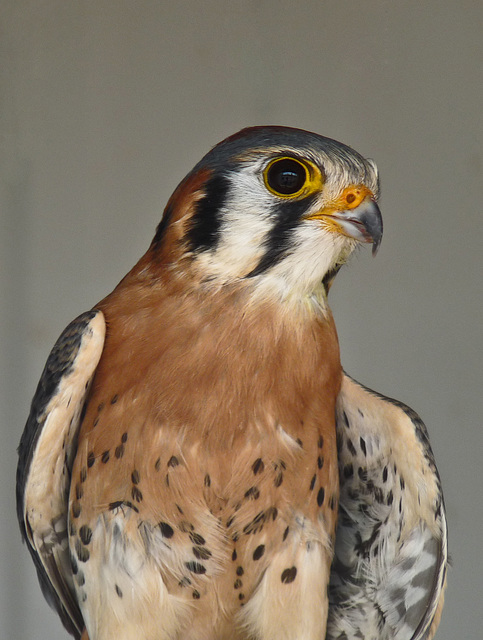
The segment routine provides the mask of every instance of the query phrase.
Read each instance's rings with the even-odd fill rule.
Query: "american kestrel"
[[[69,324],[52,350],[38,386],[20,446],[17,482],[18,516],[45,595],[73,637],[92,640],[281,640],[430,639],[439,624],[447,561],[446,526],[440,482],[424,425],[413,411],[354,382],[341,368],[337,335],[327,298],[331,281],[359,243],[372,243],[374,253],[383,237],[376,165],[342,143],[305,131],[281,127],[258,127],[244,130],[217,145],[194,168],[172,194],[148,251],[107,298]]]

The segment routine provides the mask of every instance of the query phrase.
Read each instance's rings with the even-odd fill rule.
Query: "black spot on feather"
[[[81,540],[84,545],[88,545],[90,542],[92,538],[92,530],[86,525],[84,525],[80,527],[79,532],[79,536]]]
[[[347,447],[350,453],[354,456],[356,456],[357,453],[355,448],[353,444],[351,438],[347,439]]]
[[[88,550],[83,546],[80,539],[76,539],[75,546],[76,553],[79,560],[79,561],[83,562],[87,562],[90,558],[90,554]]]
[[[206,568],[201,564],[197,562],[189,561],[191,562],[186,562],[185,565],[188,569],[190,571],[196,574],[202,574],[206,573]]]
[[[346,479],[347,479],[353,476],[353,472],[354,472],[352,463],[348,463],[350,464],[346,464],[343,469],[343,474]]]
[[[197,545],[204,545],[206,541],[205,541],[204,537],[197,533],[190,531],[189,533],[189,537],[192,542]]]
[[[167,523],[165,522],[160,522],[159,525],[158,525],[163,536],[163,537],[167,538],[171,538],[173,536],[174,532],[173,528]]]
[[[133,486],[131,492],[133,500],[134,500],[139,503],[140,502],[143,500],[143,495],[142,493],[137,486]]]
[[[317,503],[319,507],[321,507],[324,501],[325,495],[325,491],[323,487],[321,487],[318,492],[317,497]]]
[[[118,500],[120,501],[116,501],[109,503],[109,510],[116,511],[114,510],[120,509],[122,510],[124,506],[133,510],[138,513],[140,511],[139,510],[134,504],[129,501],[123,500]]]
[[[192,548],[194,556],[198,559],[204,560],[209,559],[212,555],[211,551],[205,547],[199,546],[195,546]]]
[[[297,571],[297,569],[294,565],[293,567],[285,569],[282,573],[281,575],[281,579],[282,583],[288,584],[294,581],[296,577]]]
[[[260,494],[259,489],[255,486],[253,486],[245,492],[245,498],[255,500],[259,498]]]
[[[265,511],[261,511],[256,515],[254,519],[247,524],[243,529],[243,533],[247,535],[251,534],[255,534],[262,530],[263,526],[267,519],[267,514]]]
[[[79,423],[80,425],[83,421],[85,417],[87,409],[87,401],[85,401],[82,407],[82,408],[79,420]]]
[[[264,554],[265,550],[265,545],[261,544],[263,545],[260,545],[254,550],[253,555],[253,560],[256,561],[260,559]]]

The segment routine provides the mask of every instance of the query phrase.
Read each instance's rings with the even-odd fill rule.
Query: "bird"
[[[43,593],[73,638],[85,640],[370,640],[430,640],[440,622],[447,569],[447,532],[442,487],[424,424],[408,406],[369,390],[342,369],[337,332],[327,297],[335,277],[357,247],[369,243],[376,254],[383,234],[377,165],[345,144],[304,130],[276,125],[246,128],[215,145],[175,188],[147,251],[110,294],[67,326],[51,351],[36,390],[20,444],[17,472],[17,511],[21,532],[34,562]]]

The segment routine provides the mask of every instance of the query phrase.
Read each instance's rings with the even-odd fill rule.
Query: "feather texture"
[[[43,372],[20,446],[17,485],[19,519],[45,593],[72,635],[87,640],[353,640],[429,640],[441,613],[446,561],[446,533],[440,484],[424,426],[408,408],[361,388],[342,373],[337,335],[327,300],[329,284],[359,242],[371,242],[376,250],[382,238],[382,217],[377,205],[378,181],[376,166],[345,145],[309,132],[281,127],[249,128],[217,145],[196,165],[171,196],[150,248],[108,297],[69,326],[56,343]]]
[[[345,376],[337,405],[337,421],[340,477],[341,481],[340,511],[330,589],[331,606],[327,639],[349,640],[361,638],[384,640],[421,640],[431,638],[437,626],[443,601],[447,562],[446,522],[440,482],[424,425],[413,411],[401,403],[374,393]]]
[[[102,312],[92,311],[81,315],[66,328],[54,346],[48,359],[33,400],[31,410],[19,448],[19,463],[17,475],[17,512],[22,533],[36,566],[43,592],[49,602],[58,612],[65,626],[75,637],[79,637],[83,624],[75,594],[68,541],[67,508],[71,469],[76,452],[77,436],[85,401],[93,374],[99,360],[103,345],[105,327]]]
[[[292,629],[280,620],[280,591],[292,591],[296,603],[318,564],[327,568],[317,574],[318,588],[314,585],[314,629],[324,630],[323,596],[327,581],[336,516],[332,495],[338,495],[334,415],[341,374],[336,334],[331,318],[317,316],[302,306],[298,316],[284,314],[281,305],[252,303],[244,288],[219,291],[180,290],[181,280],[162,289],[146,288],[142,269],[133,271],[112,295],[99,304],[108,326],[104,350],[98,366],[80,435],[71,491],[72,549],[78,548],[81,528],[88,528],[92,535],[86,548],[90,557],[82,564],[83,584],[76,591],[91,638],[129,637],[135,627],[142,637],[171,637],[178,625],[185,627],[184,638],[230,637],[246,628],[268,637],[290,637],[302,619],[302,609],[294,605]],[[80,500],[75,492],[85,468],[87,473]],[[314,566],[304,555],[313,553]]]

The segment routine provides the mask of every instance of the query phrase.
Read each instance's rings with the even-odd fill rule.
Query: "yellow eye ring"
[[[285,156],[272,159],[265,169],[263,175],[266,188],[274,195],[281,198],[292,199],[307,195],[312,192],[321,187],[323,182],[321,172],[313,163],[306,161],[302,161],[293,157]]]

